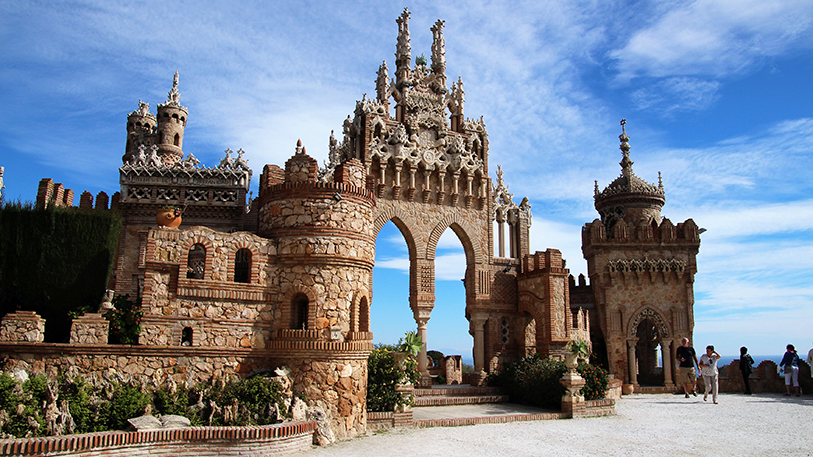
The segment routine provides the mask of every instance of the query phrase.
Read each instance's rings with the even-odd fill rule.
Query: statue
[[[242,149],[238,149],[237,154],[238,156],[233,163],[233,168],[237,170],[241,170],[246,171],[248,170],[248,163],[247,165],[248,160],[243,157],[244,153],[245,153]]]
[[[220,162],[218,168],[221,169],[229,169],[233,168],[233,162],[231,158],[231,155],[233,151],[229,148],[228,147],[225,151],[225,156]]]

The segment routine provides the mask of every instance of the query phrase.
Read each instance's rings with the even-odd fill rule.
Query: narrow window
[[[188,260],[187,279],[204,279],[205,268],[206,250],[204,246],[200,244],[195,244],[188,254]]]
[[[369,306],[366,297],[363,297],[359,305],[359,312],[358,331],[363,332],[369,332]]]
[[[182,338],[181,345],[184,346],[191,346],[193,342],[193,329],[190,327],[185,327],[182,331]]]
[[[235,282],[248,283],[250,282],[251,259],[251,250],[243,248],[237,251],[235,257],[234,280]]]
[[[174,137],[174,145],[176,146],[180,146],[180,137],[178,133],[176,133]]]
[[[299,294],[294,297],[291,304],[292,312],[292,329],[307,329],[309,301],[307,297],[303,294]]]

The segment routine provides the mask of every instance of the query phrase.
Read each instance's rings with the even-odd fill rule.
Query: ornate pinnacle
[[[401,15],[396,21],[399,29],[397,42],[396,57],[396,62],[405,61],[404,64],[409,65],[409,61],[411,60],[411,45],[408,25],[410,14],[407,7],[405,8]]]
[[[179,73],[177,70],[174,75],[173,82],[173,86],[168,95],[168,102],[175,104],[179,104],[180,94],[178,90],[179,80]]]
[[[629,177],[632,173],[632,168],[633,162],[629,157],[630,146],[628,142],[630,138],[627,135],[625,129],[626,119],[622,119],[621,122],[622,130],[622,134],[618,136],[621,142],[620,149],[622,152],[623,156],[622,160],[620,164],[622,168],[622,174]]]
[[[662,176],[660,170],[658,173],[658,187],[662,192],[663,190]]]
[[[377,75],[376,84],[376,88],[377,98],[379,102],[386,102],[388,97],[387,93],[389,80],[388,75],[388,69],[385,60],[379,68]]]
[[[431,57],[432,61],[432,70],[438,75],[445,76],[446,63],[445,56],[445,41],[443,35],[443,29],[445,21],[438,19],[436,23],[431,28],[433,35],[432,53]]]
[[[600,193],[598,182],[596,179],[594,182],[594,196],[598,196]]]
[[[303,146],[302,145],[301,139],[298,139],[296,147],[296,150],[295,154],[297,155],[304,154],[305,152],[305,150]]]

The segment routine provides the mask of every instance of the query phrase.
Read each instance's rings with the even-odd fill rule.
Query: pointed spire
[[[663,185],[661,172],[659,170],[658,175],[658,188],[662,191],[664,190]]]
[[[431,54],[432,63],[432,71],[443,80],[442,84],[445,88],[445,72],[446,68],[445,49],[445,41],[443,35],[443,29],[445,21],[438,19],[434,25],[430,28],[433,34],[432,55]]]
[[[629,176],[633,175],[632,166],[634,162],[630,159],[629,154],[630,149],[629,140],[630,139],[625,130],[626,119],[622,119],[620,123],[622,127],[622,134],[618,136],[621,142],[620,149],[622,152],[623,156],[622,160],[620,164],[622,168],[622,174],[625,176]]]
[[[298,139],[296,146],[296,150],[295,154],[298,155],[304,154],[305,152],[305,150],[303,146],[302,145],[301,139]]]
[[[410,17],[410,13],[406,7],[400,17],[396,20],[399,29],[398,34],[396,54],[396,61],[399,65],[404,64],[408,66],[411,59],[411,45],[408,22]]]
[[[173,86],[168,95],[168,103],[179,105],[180,93],[178,90],[179,80],[179,73],[177,70],[174,75],[173,82]]]
[[[389,80],[388,73],[388,69],[385,61],[383,61],[377,73],[376,84],[376,88],[377,100],[382,103],[387,101],[388,97],[388,84]]]

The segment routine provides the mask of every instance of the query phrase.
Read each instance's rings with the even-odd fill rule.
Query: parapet
[[[558,274],[566,274],[568,270],[566,268],[566,261],[564,260],[560,251],[556,249],[548,249],[545,251],[537,251],[533,254],[525,255],[522,260],[522,275],[531,274],[534,272],[546,272]]]
[[[699,244],[700,240],[699,236],[700,231],[693,219],[687,219],[684,223],[679,223],[675,226],[668,218],[664,218],[658,225],[655,220],[650,224],[643,224],[636,226],[630,226],[623,220],[618,220],[609,231],[601,220],[596,219],[591,223],[585,224],[582,230],[582,243],[584,247],[595,244],[611,243],[615,244],[630,243],[652,243]]]
[[[74,191],[70,189],[65,189],[63,183],[54,183],[52,178],[43,178],[39,183],[36,201],[36,208],[46,208],[50,206],[65,207],[74,207]],[[111,199],[105,192],[99,192],[96,197],[96,202],[95,209],[100,210],[117,209],[120,198],[119,192],[116,192]],[[80,197],[79,209],[84,210],[94,209],[94,197],[89,191],[83,191]]]

